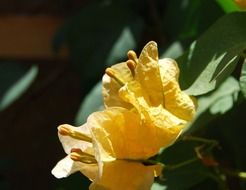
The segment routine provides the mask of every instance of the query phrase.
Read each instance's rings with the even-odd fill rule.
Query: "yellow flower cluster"
[[[58,178],[66,177],[76,171],[80,171],[91,180],[90,190],[149,190],[155,177],[161,174],[162,166],[159,164],[152,164],[148,163],[148,159],[157,154],[160,148],[166,147],[172,144],[178,137],[181,133],[187,122],[193,119],[195,112],[195,101],[181,90],[178,83],[179,71],[178,67],[175,61],[168,58],[158,60],[158,53],[157,44],[151,40],[143,49],[138,59],[134,51],[128,51],[128,61],[117,64],[107,69],[103,79],[103,95],[105,106],[105,110],[92,113],[88,118],[86,123],[79,127],[74,127],[66,124],[58,127],[58,134],[64,149],[68,156],[59,162],[51,172]]]

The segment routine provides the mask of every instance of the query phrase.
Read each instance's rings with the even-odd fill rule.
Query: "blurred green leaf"
[[[234,78],[233,77],[229,77],[220,85],[218,89],[209,95],[199,98],[198,103],[198,113],[201,113],[210,107],[216,106],[217,102],[224,101],[223,98],[230,97],[232,97],[232,102],[236,100],[237,98],[238,93],[240,89],[239,90],[239,85],[238,81]],[[220,113],[218,112],[224,113],[223,110],[225,109],[221,108],[223,109],[215,113]]]
[[[134,37],[129,27],[125,27],[118,39],[117,40],[114,44],[106,61],[106,65],[109,66],[110,66],[117,63],[120,59],[122,59],[126,57],[128,51],[136,48],[136,43],[134,39]]]
[[[134,13],[129,8],[129,3],[124,3],[120,1],[96,2],[94,1],[86,6],[77,14],[67,21],[64,25],[58,32],[56,36],[57,39],[54,39],[54,47],[61,46],[64,42],[69,48],[71,57],[73,62],[80,73],[83,81],[87,83],[90,82],[92,78],[97,80],[105,68],[106,62],[109,64],[116,60],[115,50],[112,48],[128,48],[135,43],[129,41],[133,39],[130,31],[126,29],[138,19],[133,18]]]
[[[207,95],[199,97],[198,100],[198,107],[195,119],[193,121],[189,126],[187,130],[191,128],[192,126],[192,130],[196,130],[199,129],[204,126],[210,121],[217,116],[215,115],[218,114],[223,114],[231,109],[236,101],[240,90],[238,81],[232,77],[229,77],[213,92]]]
[[[240,85],[241,91],[244,97],[246,98],[246,60],[243,64],[241,72],[240,81]]]
[[[233,0],[216,0],[218,4],[222,7],[223,10],[227,13],[238,11],[240,11],[240,8],[235,4]]]
[[[166,187],[158,183],[153,183],[152,188],[151,186],[151,190],[166,190]]]
[[[101,82],[98,82],[93,88],[87,95],[84,99],[81,105],[80,106],[79,111],[78,111],[75,119],[75,123],[76,125],[80,125],[86,122],[87,118],[91,113],[102,109],[103,108],[102,91],[102,86]]]
[[[212,90],[222,82],[229,76],[234,69],[237,63],[238,59],[238,55],[245,49],[246,45],[246,21],[246,12],[241,12],[239,13],[232,13],[224,16],[220,19],[214,24],[194,43],[192,45],[189,51],[176,60],[179,64],[181,71],[180,81],[183,88],[189,88],[185,91],[191,95],[200,95],[208,92]]]
[[[233,107],[234,100],[232,96],[225,96],[227,97],[223,97],[214,103],[210,108],[210,112],[213,114],[223,114],[229,110]]]
[[[176,41],[172,43],[167,49],[160,57],[161,58],[170,58],[175,59],[183,54],[184,51],[182,46],[180,42],[178,41]]]
[[[0,111],[1,111],[7,107],[24,93],[32,83],[36,77],[38,73],[38,67],[34,65],[27,71],[21,69],[17,69],[20,67],[18,66],[14,66],[14,64],[8,63],[6,63],[10,65],[0,65],[2,67],[0,71],[1,71],[1,78],[5,79],[1,81],[1,88],[0,107]],[[18,78],[17,79],[15,75],[16,71],[17,73]],[[12,69],[14,69],[12,74]],[[8,82],[11,81],[13,82]]]
[[[180,40],[185,44],[189,43],[194,40],[203,32],[217,19],[224,14],[220,7],[219,7],[215,1],[211,0],[205,0],[207,1],[201,0],[192,1],[184,0],[174,0],[170,1],[167,1],[166,10],[164,16],[164,21],[166,29],[165,31],[171,40]],[[209,9],[209,15],[207,13]]]

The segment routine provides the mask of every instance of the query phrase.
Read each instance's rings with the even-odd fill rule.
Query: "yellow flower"
[[[77,171],[81,171],[86,176],[93,181],[89,189],[98,190],[108,189],[113,190],[149,190],[155,177],[159,175],[161,171],[161,165],[157,164],[152,164],[144,165],[148,158],[158,153],[159,147],[156,143],[156,138],[157,132],[148,127],[142,127],[139,115],[132,112],[124,108],[117,107],[113,107],[100,112],[96,112],[90,115],[87,121],[87,123],[79,127],[75,127],[68,125],[62,125],[58,127],[60,141],[62,142],[64,149],[68,156],[59,162],[52,171],[53,175],[59,178],[66,177],[72,173]]]
[[[245,9],[246,9],[246,0],[234,0],[234,1],[240,8]]]
[[[157,44],[151,40],[143,49],[138,59],[134,51],[128,51],[128,61],[114,65],[110,68],[106,69],[106,73],[103,78],[103,93],[105,108],[109,107],[120,106],[134,111],[135,110],[139,113],[145,126],[151,127],[155,130],[159,132],[159,143],[161,143],[163,148],[170,145],[179,135],[187,122],[193,119],[195,112],[195,104],[192,98],[180,89],[178,81],[179,73],[179,69],[176,62],[174,60],[167,58],[158,60],[158,55]]]
[[[195,113],[195,105],[192,99],[188,95],[181,91],[178,82],[179,70],[175,61],[171,59],[163,59],[158,61],[158,54],[156,42],[150,42],[144,47],[138,59],[134,51],[128,51],[128,61],[113,66],[107,69],[103,79],[103,94],[106,109],[102,111],[93,113],[88,117],[86,124],[79,127],[74,127],[70,125],[62,125],[58,127],[59,137],[64,149],[68,156],[59,162],[52,171],[53,175],[59,178],[66,177],[72,173],[80,171],[91,180],[90,190],[149,190],[153,182],[154,178],[160,174],[162,167],[160,164],[151,164],[148,159],[157,154],[161,147],[166,147],[173,143],[182,131],[185,124],[192,119]]]

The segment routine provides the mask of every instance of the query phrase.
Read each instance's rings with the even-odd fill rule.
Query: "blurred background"
[[[154,40],[158,43],[160,56],[176,58],[182,54],[196,38],[202,34],[212,24],[220,17],[226,14],[230,9],[237,10],[236,6],[231,4],[231,1],[225,1],[231,6],[226,6],[219,0],[105,0],[55,0],[51,1],[45,0],[1,0],[0,5],[0,150],[0,189],[5,190],[74,189],[87,189],[90,182],[78,173],[66,179],[58,180],[51,175],[51,170],[58,161],[65,156],[64,152],[57,136],[57,125],[64,123],[78,125],[82,124],[90,112],[102,105],[102,100],[96,95],[100,89],[100,81],[106,67],[126,59],[126,54],[129,49],[134,49],[139,54],[143,46],[150,40]],[[90,99],[94,100],[93,104],[87,104]]]

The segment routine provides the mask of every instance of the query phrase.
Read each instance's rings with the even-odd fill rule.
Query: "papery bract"
[[[149,190],[155,177],[161,174],[162,164],[154,164],[148,161],[149,158],[157,154],[161,148],[166,147],[173,143],[181,133],[186,123],[194,118],[195,110],[195,105],[194,100],[180,89],[178,81],[179,74],[179,70],[175,61],[171,59],[164,59],[158,60],[158,52],[156,43],[152,41],[147,44],[143,49],[138,59],[134,51],[128,51],[129,60],[123,63],[117,64],[107,69],[103,79],[103,91],[104,101],[106,109],[102,111],[93,113],[87,118],[87,123],[79,127],[74,127],[70,125],[62,125],[58,127],[59,137],[65,151],[68,155],[58,163],[52,171],[53,175],[59,178],[67,176],[79,170],[92,181],[89,189],[94,190]]]
[[[154,181],[154,177],[160,174],[153,171],[161,172],[160,171],[159,165],[146,166],[141,163],[137,162],[131,162],[123,160],[116,160],[116,161],[104,163],[103,168],[103,173],[100,179],[96,180],[95,182],[91,184],[90,189],[93,190],[150,190],[151,187]]]
[[[132,50],[128,54],[129,60],[123,63],[117,64],[106,70],[106,73],[103,78],[103,94],[105,105],[105,107],[121,106],[131,110],[135,109],[140,115],[144,125],[151,126],[160,130],[158,131],[164,130],[167,134],[171,131],[173,139],[167,140],[163,139],[161,140],[166,141],[161,144],[165,147],[172,143],[179,135],[187,122],[193,119],[196,107],[195,104],[195,100],[180,89],[178,81],[179,71],[177,64],[174,60],[167,58],[158,60],[158,55],[157,44],[151,40],[143,49],[138,59]],[[174,130],[176,134],[173,135]]]
[[[162,166],[157,164],[146,166],[142,164],[146,159],[158,153],[159,149],[157,141],[157,131],[151,131],[151,129],[147,127],[142,128],[138,115],[124,108],[115,107],[113,108],[109,108],[103,111],[97,112],[90,115],[86,124],[80,127],[75,127],[68,125],[62,125],[58,127],[60,141],[62,142],[64,149],[68,156],[61,160],[52,171],[53,175],[59,178],[67,176],[77,171],[81,171],[85,175],[94,182],[90,185],[90,189],[127,189],[132,190],[139,189],[144,189],[148,190],[153,182],[154,177],[160,174]],[[92,142],[86,142],[82,139],[88,139],[91,138]],[[124,183],[129,180],[133,182],[128,183]],[[72,153],[76,153],[76,158]],[[114,179],[112,182],[112,175]]]

